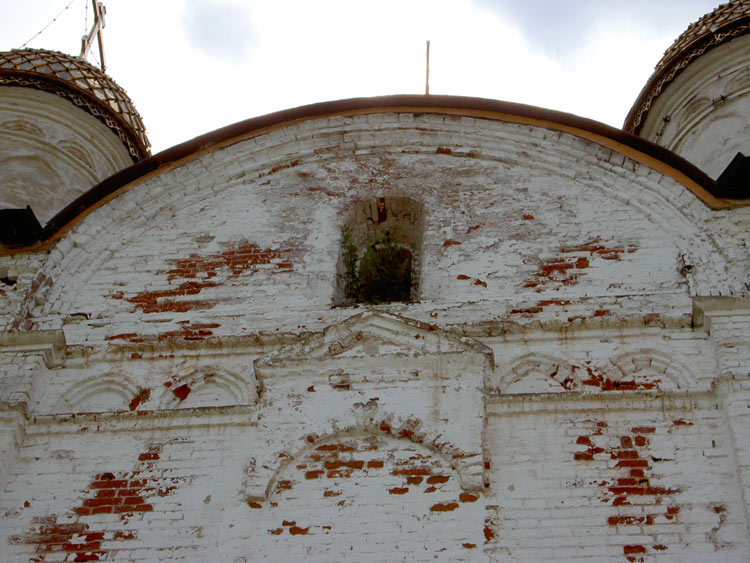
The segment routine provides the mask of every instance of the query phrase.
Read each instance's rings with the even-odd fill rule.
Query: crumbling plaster
[[[330,117],[294,124],[208,152],[132,185],[73,225],[46,254],[0,256],[0,272],[19,272],[15,285],[0,288],[3,328],[26,335],[24,343],[0,341],[3,372],[0,514],[0,559],[25,560],[65,551],[87,559],[242,561],[278,554],[310,560],[492,560],[707,560],[745,561],[750,550],[748,383],[747,242],[748,208],[712,210],[673,178],[584,137],[527,124],[431,114],[376,113],[351,117]],[[379,196],[415,197],[425,208],[419,301],[376,307],[332,307],[342,224],[353,202]]]

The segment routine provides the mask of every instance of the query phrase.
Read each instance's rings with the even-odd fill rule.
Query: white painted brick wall
[[[44,360],[43,351],[1,353],[0,561],[97,559],[131,561],[372,560],[747,561],[749,552],[750,438],[748,431],[750,352],[747,295],[749,210],[712,211],[673,179],[584,138],[527,125],[437,115],[377,114],[307,121],[217,150],[144,180],[81,220],[45,255],[0,257],[0,274],[19,271],[17,284],[0,288],[0,323],[5,330],[63,329],[67,344],[63,366]],[[352,202],[383,196],[418,198],[426,210],[419,301],[377,307],[403,316],[362,314],[365,307],[332,307],[341,225]],[[680,273],[682,253],[688,253],[696,272]]]

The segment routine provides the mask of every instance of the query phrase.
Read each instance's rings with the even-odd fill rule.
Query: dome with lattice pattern
[[[703,55],[718,46],[750,32],[750,3],[746,0],[734,0],[721,5],[692,24],[683,32],[665,52],[626,118],[623,128],[627,131],[638,134],[646,119],[648,113],[656,99],[677,76],[689,65]]]
[[[36,89],[51,93],[66,99],[98,119],[117,135],[135,161],[141,160],[150,154],[148,141],[143,121],[126,92],[102,71],[78,57],[73,57],[59,52],[35,49],[23,49],[0,53],[0,86],[17,86]]]

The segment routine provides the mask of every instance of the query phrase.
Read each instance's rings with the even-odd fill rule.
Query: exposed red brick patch
[[[447,247],[463,244],[459,241],[458,241],[451,239],[447,239],[443,244],[442,246],[445,247]]]
[[[346,461],[340,460],[331,460],[325,462],[325,469],[330,470],[334,470],[343,468],[354,469],[360,470],[364,467],[364,460],[350,460]]]
[[[481,228],[481,225],[475,225],[467,227],[466,235],[467,234],[471,233],[471,232],[480,228]]]
[[[310,492],[317,498],[316,505],[346,518],[351,506],[360,506],[357,497],[363,486],[368,487],[382,483],[381,493],[398,507],[402,504],[404,498],[411,498],[410,504],[424,515],[455,511],[460,506],[458,497],[462,491],[452,491],[458,485],[444,460],[435,456],[434,452],[416,447],[403,440],[393,440],[390,436],[385,443],[378,436],[346,436],[336,440],[315,441],[313,445],[307,447],[301,457],[291,460],[277,479],[288,479],[293,485],[293,491],[279,493],[274,485],[274,494],[278,495],[278,505],[286,509],[285,515],[300,515],[299,509],[306,513],[307,505],[305,500]],[[311,522],[304,519],[295,523],[295,527],[312,534],[323,534],[326,528],[319,521]],[[435,477],[432,482],[449,483],[453,486],[437,485],[444,490],[431,497],[422,495],[421,486],[430,477]],[[402,429],[418,430],[420,422],[415,420],[405,422],[388,434],[398,436]],[[449,443],[439,443],[430,445],[451,454],[455,447]],[[467,493],[460,496],[460,502],[476,502],[478,496]],[[452,515],[440,516],[441,525],[449,525]],[[289,521],[280,526],[280,520],[273,520],[283,530],[289,531]],[[455,547],[470,539],[456,538]],[[355,522],[360,516],[358,509],[353,515]],[[300,498],[300,490],[309,491]],[[344,533],[345,528],[332,533]],[[263,502],[264,508],[272,504]],[[319,472],[325,472],[321,480]]]
[[[403,438],[405,438],[409,440],[413,440],[414,436],[414,432],[410,429],[406,428],[404,428],[399,431],[399,436]]]
[[[185,280],[170,289],[154,291],[143,291],[131,297],[126,297],[120,292],[108,296],[114,299],[122,299],[134,305],[135,309],[146,313],[183,312],[210,308],[214,306],[214,301],[184,299],[200,294],[204,289],[219,286],[217,282],[211,280],[224,272],[228,278],[234,278],[246,272],[252,274],[268,267],[277,272],[292,270],[293,265],[286,259],[291,252],[291,248],[276,249],[262,248],[255,244],[246,241],[235,244],[226,244],[222,252],[204,255],[192,254],[189,258],[177,260],[173,268],[165,272],[169,281]]]
[[[568,391],[577,390],[579,386],[594,387],[603,392],[612,391],[643,391],[657,389],[661,380],[657,379],[636,380],[636,378],[616,380],[606,376],[599,368],[591,365],[573,365],[568,366],[561,374],[561,365],[557,367],[548,375]],[[578,438],[585,441],[585,436]],[[566,375],[563,379],[562,375]]]
[[[186,384],[184,384],[172,390],[172,392],[177,399],[181,402],[187,398],[191,391],[190,387]]]
[[[607,525],[615,527],[638,526],[644,535],[649,535],[649,527],[658,523],[663,525],[663,520],[673,521],[681,508],[673,503],[673,496],[679,493],[680,489],[654,486],[650,483],[653,459],[648,453],[649,439],[645,436],[655,432],[655,427],[631,427],[631,433],[617,436],[609,432],[605,434],[606,424],[598,423],[591,429],[593,421],[584,421],[591,430],[575,439],[578,445],[587,446],[586,450],[573,453],[575,460],[602,464],[604,474],[613,473],[612,477],[605,478],[596,484],[602,491],[602,501],[614,507],[636,504],[643,508],[643,513],[637,515],[617,513],[607,518]],[[624,554],[629,561],[640,561],[642,556],[648,552],[647,546],[643,545],[624,546]]]
[[[164,332],[158,335],[158,340],[161,341],[171,339],[196,340],[202,340],[214,335],[212,329],[222,326],[218,323],[198,323],[182,322],[182,327],[177,330]]]
[[[428,478],[427,479],[427,483],[430,484],[441,484],[447,482],[450,478],[449,476],[445,475],[433,475]]]
[[[539,293],[547,287],[557,287],[575,285],[583,271],[589,267],[589,257],[593,257],[597,257],[606,260],[620,260],[620,256],[624,253],[634,253],[638,247],[632,244],[607,246],[596,239],[583,244],[560,248],[558,256],[542,260],[536,272],[532,273],[532,277],[522,285],[527,288],[535,288]],[[588,257],[580,255],[588,253]]]
[[[533,306],[533,307],[513,309],[509,311],[510,316],[511,315],[521,314],[527,316],[531,316],[542,312],[543,308],[540,306]]]
[[[436,152],[436,154],[441,154],[448,155],[452,154],[452,150],[450,148],[444,147],[437,147]]]
[[[525,214],[524,216],[523,214],[523,220],[533,220],[535,219],[534,216],[533,216],[529,214]]]
[[[435,504],[430,507],[430,511],[435,512],[441,512],[452,511],[459,507],[458,503],[454,502],[450,502],[448,503],[439,503]]]
[[[51,517],[35,521],[36,524],[43,524],[24,536],[15,536],[9,539],[13,543],[21,543],[29,545],[35,545],[35,553],[40,556],[29,561],[45,561],[45,554],[64,552],[69,553],[65,560],[72,561],[95,561],[105,558],[108,552],[101,550],[101,540],[105,535],[101,532],[90,532],[88,524],[79,523],[61,524],[55,524],[56,517]],[[77,538],[77,543],[72,543],[73,538]]]
[[[595,239],[581,245],[561,248],[562,253],[588,252],[592,256],[597,256],[607,260],[619,260],[622,253],[633,253],[638,250],[638,246],[633,244],[618,246],[607,246],[597,239]]]
[[[463,543],[462,546],[463,548],[470,549],[476,548],[476,544],[470,543]]]
[[[471,279],[470,277],[462,274],[458,275],[457,275],[456,279],[459,280],[467,280]]]
[[[536,288],[553,284],[565,286],[576,284],[579,274],[571,270],[580,269],[577,265],[577,259],[551,258],[542,262],[536,272],[534,272],[532,279],[524,283],[524,287],[529,288]]]
[[[160,459],[160,456],[158,452],[154,452],[151,451],[140,454],[139,459],[141,461],[152,461]]]
[[[140,390],[138,394],[132,399],[129,405],[129,410],[131,411],[136,410],[139,405],[143,402],[148,400],[150,397],[150,388],[146,388]]]
[[[113,294],[108,297],[115,299],[123,299],[134,305],[135,310],[140,310],[145,313],[184,312],[200,309],[207,309],[213,307],[214,303],[210,301],[200,300],[178,300],[178,298],[199,294],[205,288],[218,286],[217,282],[205,281],[198,282],[184,282],[172,289],[157,291],[146,291],[138,293],[132,297],[126,298],[120,293]]]
[[[689,426],[694,424],[692,422],[684,419],[675,419],[677,420],[673,420],[673,425],[678,426],[685,425]]]
[[[283,533],[283,528],[275,528],[277,529],[268,530],[268,534],[269,533],[273,535],[279,535]]]
[[[394,469],[391,473],[395,476],[401,476],[420,475],[425,476],[430,474],[429,468],[424,467],[408,467],[410,468]]]
[[[310,527],[305,528],[301,528],[296,526],[292,526],[289,530],[290,535],[304,535],[308,534]]]
[[[138,334],[134,333],[122,333],[105,337],[106,342],[107,341],[122,340],[126,340],[130,342],[143,342],[143,340]]]
[[[481,286],[485,288],[487,287],[487,283],[479,279],[477,279],[474,281],[474,285],[477,286]]]
[[[261,509],[262,507],[262,506],[259,502],[251,501],[250,503],[249,501],[249,506],[254,509]]]
[[[603,391],[638,391],[651,390],[658,387],[660,380],[643,381],[641,380],[636,381],[634,378],[626,380],[614,380],[606,376],[599,371],[589,366],[584,368],[588,375],[587,379],[581,381],[582,385],[597,387]]]
[[[139,456],[139,462],[134,471],[123,473],[104,472],[94,476],[88,488],[95,496],[83,499],[80,505],[72,508],[70,516],[74,515],[75,521],[63,524],[56,524],[57,516],[49,516],[33,519],[34,526],[23,535],[11,537],[12,542],[36,546],[35,553],[39,556],[30,560],[35,561],[45,561],[45,554],[64,552],[68,554],[66,561],[95,561],[107,559],[109,549],[119,550],[123,548],[112,542],[136,540],[136,532],[110,529],[114,524],[110,522],[106,529],[91,530],[89,524],[80,521],[81,518],[101,514],[120,514],[123,521],[131,514],[153,512],[153,506],[146,501],[149,494],[168,494],[174,487],[157,487],[138,477],[142,470],[151,466],[153,459],[157,459],[162,445],[153,445],[145,452]],[[108,549],[103,548],[101,542],[106,538]]]

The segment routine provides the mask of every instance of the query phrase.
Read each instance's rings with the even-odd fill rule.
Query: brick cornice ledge
[[[50,368],[61,366],[64,362],[66,345],[64,333],[60,328],[55,330],[48,330],[13,332],[0,332],[0,353],[7,354],[18,354],[39,353],[43,355],[46,366]]]
[[[712,317],[729,316],[743,316],[750,315],[750,297],[746,296],[739,297],[727,296],[697,296],[693,298],[693,327],[699,327],[705,325],[708,330],[710,330],[710,321]]]

